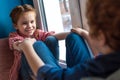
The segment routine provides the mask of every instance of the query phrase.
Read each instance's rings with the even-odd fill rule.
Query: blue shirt
[[[98,56],[94,59],[92,59],[88,61],[85,63],[78,64],[71,68],[67,68],[63,69],[61,68],[57,68],[47,64],[44,66],[40,68],[39,69],[37,75],[38,73],[37,78],[37,80],[80,80],[80,78],[85,77],[100,77],[105,78],[120,68],[120,53],[118,52],[113,52],[115,53],[111,53],[107,55],[102,55]]]

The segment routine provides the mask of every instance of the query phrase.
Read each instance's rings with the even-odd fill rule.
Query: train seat
[[[13,63],[13,57],[14,57],[12,52],[9,48],[8,42],[8,38],[3,38],[1,39],[0,40],[0,80],[8,80],[9,75],[9,71]]]

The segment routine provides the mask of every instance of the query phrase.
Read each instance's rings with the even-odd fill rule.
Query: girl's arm
[[[58,40],[62,40],[66,38],[66,36],[71,32],[60,32],[62,33],[57,33],[52,35],[55,36]]]
[[[42,30],[38,29],[37,29],[34,34],[34,35],[37,40],[41,40],[44,41],[45,40],[47,36],[55,36],[58,40],[62,40],[66,38],[66,37],[69,33],[70,32],[66,32],[56,33],[53,31],[46,32]]]

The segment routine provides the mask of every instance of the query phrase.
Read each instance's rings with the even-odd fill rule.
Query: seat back
[[[9,49],[8,38],[9,33],[15,31],[15,30],[12,24],[11,17],[10,19],[9,15],[13,8],[17,6],[18,5],[25,4],[29,4],[33,5],[33,1],[31,0],[0,0],[0,80],[8,80],[9,76],[9,71],[13,63],[14,57],[13,52]]]
[[[0,39],[0,80],[8,80],[9,71],[13,63],[14,55],[13,57],[13,53],[14,52],[10,51],[8,43],[8,38],[2,38],[4,39]]]
[[[14,29],[10,18],[9,15],[12,9],[16,6],[22,4],[29,4],[33,5],[33,1],[31,0],[0,0],[0,38],[3,38],[8,37],[9,33],[13,31],[15,31],[15,29]]]

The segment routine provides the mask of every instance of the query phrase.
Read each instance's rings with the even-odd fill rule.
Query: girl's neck
[[[25,38],[33,38],[33,36],[27,36],[23,34],[19,31],[17,29],[17,33],[21,36]]]

